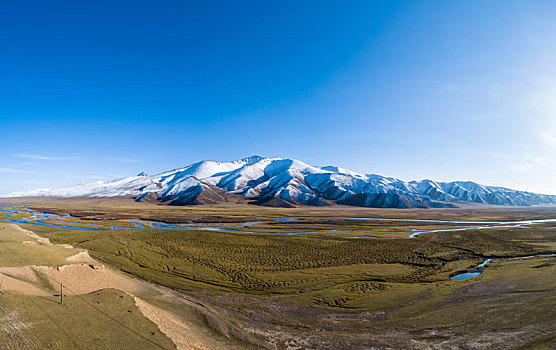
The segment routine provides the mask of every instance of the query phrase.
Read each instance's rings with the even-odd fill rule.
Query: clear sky
[[[231,160],[253,155],[296,158],[313,165],[337,165],[359,172],[380,174],[404,179],[469,180],[556,195],[556,1],[548,1],[205,1],[102,1],[17,0],[0,3],[0,193],[122,177],[144,171],[151,174],[183,166],[202,159]]]

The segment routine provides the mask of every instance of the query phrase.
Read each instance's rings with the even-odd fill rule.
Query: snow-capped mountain
[[[499,187],[487,186],[468,181],[438,182],[427,180],[406,182],[398,179],[370,174],[361,174],[335,166],[315,167],[293,159],[252,157],[230,162],[203,161],[178,169],[151,176],[144,173],[112,181],[100,181],[68,187],[43,189],[24,192],[14,192],[1,197],[27,197],[36,196],[59,197],[132,197],[139,201],[144,200],[156,200],[167,204],[182,205],[206,203],[236,199],[245,199],[255,204],[278,206],[289,206],[297,204],[318,205],[342,204],[367,207],[400,208],[453,207],[459,202],[469,202],[500,205],[523,206],[546,204],[556,204],[556,196],[538,194]]]

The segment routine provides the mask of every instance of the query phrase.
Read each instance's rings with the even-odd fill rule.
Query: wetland
[[[427,210],[365,210],[346,207],[285,209],[226,206],[170,207],[122,202],[82,201],[0,203],[0,214],[5,225],[16,225],[50,241],[55,246],[69,245],[87,253],[98,263],[125,277],[163,289],[167,294],[137,293],[133,295],[168,314],[175,324],[194,323],[197,333],[206,336],[196,340],[200,348],[210,349],[210,341],[219,341],[219,348],[314,349],[449,348],[552,348],[556,340],[552,311],[556,305],[556,210],[551,208],[482,208]],[[53,266],[52,252],[49,259],[43,263]],[[118,293],[122,288],[116,284],[113,288]],[[186,300],[191,304],[183,305],[178,300]],[[98,291],[113,290],[99,287]]]

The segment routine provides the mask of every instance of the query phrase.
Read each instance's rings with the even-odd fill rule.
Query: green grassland
[[[9,217],[10,220],[18,220],[31,219],[32,215],[27,213],[17,213],[19,214],[14,214]]]
[[[17,228],[16,224],[0,223],[0,268],[8,267],[0,272],[0,349],[41,349],[45,348],[68,349],[102,349],[111,348],[148,349],[155,348],[172,349],[176,347],[161,333],[157,326],[142,315],[137,308],[132,297],[118,290],[104,289],[85,295],[65,295],[63,305],[59,301],[59,290],[54,287],[47,277],[29,267],[29,265],[52,266],[61,266],[71,264],[66,258],[81,251],[68,247],[48,245],[42,238],[31,235]],[[191,303],[185,303],[182,298],[174,298],[149,285],[140,284],[138,289],[133,293],[144,301],[169,311],[180,324],[186,324],[185,329],[195,335],[195,340],[215,349],[225,349],[252,348],[249,344],[237,339],[232,328],[227,336],[215,331],[207,320],[215,317],[209,312]],[[10,286],[10,280],[5,285],[7,278],[20,284]],[[41,226],[27,225],[35,230]],[[69,276],[66,278],[79,278],[79,276]]]
[[[522,220],[554,218],[555,208],[519,208],[474,206],[470,204],[467,208],[441,209],[379,209],[344,206],[284,208],[263,207],[231,202],[227,202],[217,205],[188,206],[184,207],[159,205],[151,203],[138,203],[129,198],[38,198],[14,198],[0,199],[0,206],[9,205],[26,205],[30,208],[46,212],[83,217],[93,215],[106,218],[133,219],[140,219],[184,223],[194,220],[201,221],[207,217],[212,223],[216,217],[225,222],[250,221],[272,217],[304,216],[308,217],[337,216],[358,217],[431,219],[473,221]]]
[[[175,349],[174,344],[151,322],[142,315],[135,305],[133,298],[120,291],[110,289],[106,289],[86,295],[66,297],[62,306],[56,297],[43,297],[0,294],[0,319],[4,327],[0,327],[0,343],[3,349],[108,349]]]
[[[33,238],[21,231],[14,229],[12,225],[0,223],[0,267],[18,266],[27,265],[39,265],[58,266],[68,264],[67,258],[78,253],[79,250],[56,246],[49,246],[40,244]]]
[[[242,339],[271,348],[339,348],[366,349],[376,347],[413,348],[550,348],[555,345],[553,311],[556,306],[556,266],[554,258],[495,260],[479,277],[455,282],[449,278],[457,273],[466,271],[488,258],[503,258],[556,253],[556,224],[538,224],[533,227],[496,227],[479,230],[425,233],[413,239],[345,239],[342,235],[364,235],[405,236],[415,231],[456,228],[462,225],[391,221],[380,222],[322,218],[288,222],[258,224],[245,229],[261,233],[190,230],[144,229],[101,231],[85,231],[30,225],[20,225],[56,243],[69,243],[89,250],[92,256],[129,274],[173,289],[214,310],[225,324],[222,328],[239,330]],[[504,213],[498,209],[489,210],[403,211],[377,211],[310,209],[305,212],[298,208],[279,210],[272,208],[242,210],[234,207],[212,208],[169,208],[149,205],[142,207],[126,203],[111,209],[98,203],[99,212],[107,217],[142,218],[146,216],[180,222],[201,218],[200,222],[220,221],[226,223],[252,219],[321,214],[329,216],[390,217],[406,217],[478,220],[514,220],[530,218],[556,217],[555,210],[518,209]],[[323,235],[287,236],[263,233],[323,231]],[[69,205],[60,211],[75,210]],[[330,236],[327,230],[339,230]]]
[[[536,232],[530,241],[524,242],[531,232],[527,229],[514,229],[510,238],[505,228],[496,228],[485,230],[423,234],[417,238],[393,241],[377,239],[341,239],[314,237],[295,237],[207,231],[191,231],[147,229],[92,232],[21,225],[58,243],[77,243],[80,247],[88,249],[95,257],[141,277],[174,288],[186,288],[190,285],[202,285],[212,288],[251,293],[296,293],[320,283],[325,287],[329,278],[326,273],[317,273],[311,278],[298,273],[307,269],[339,267],[344,267],[351,272],[345,275],[346,283],[368,279],[368,268],[361,274],[351,267],[358,265],[402,264],[409,269],[405,275],[382,278],[388,282],[410,281],[415,282],[428,282],[435,279],[437,275],[445,276],[457,271],[451,263],[441,268],[441,262],[463,260],[466,266],[458,266],[459,271],[472,266],[485,257],[502,256],[518,256],[555,252],[547,246],[537,243],[555,241],[556,230],[547,228]]]
[[[46,219],[42,221],[48,224],[69,226],[74,227],[87,228],[91,229],[102,228],[97,225],[102,225],[110,227],[123,228],[130,228],[134,225],[126,221],[116,220],[82,220],[76,219],[72,220],[66,219]]]
[[[56,218],[56,220],[44,220],[45,222],[49,222],[55,224],[60,224],[61,220],[63,225],[71,226],[84,227],[98,227],[97,225],[109,226],[113,226],[119,228],[131,228],[136,226],[130,222],[123,220],[109,219],[105,220],[99,219],[89,219],[74,217],[66,218],[62,217],[60,218]]]
[[[247,227],[238,227],[237,230],[244,232],[277,233],[288,232],[288,233],[305,232],[310,232],[313,234],[324,234],[332,236],[344,236],[348,237],[353,236],[400,237],[406,237],[417,231],[423,231],[445,229],[457,229],[462,227],[462,225],[451,224],[427,224],[416,222],[410,222],[406,223],[402,222],[377,222],[358,220],[352,220],[322,219],[318,221],[301,220],[292,222],[274,222],[261,224],[251,225]]]
[[[175,349],[174,344],[150,321],[142,315],[135,305],[133,298],[120,291],[109,289],[102,290],[86,295],[65,297],[62,305],[58,297],[48,282],[37,275],[38,280],[29,284],[29,292],[41,291],[47,296],[20,295],[13,291],[7,293],[2,289],[5,276],[17,279],[24,283],[28,281],[8,272],[2,272],[0,286],[0,349],[78,349],[134,348],[147,349]],[[65,259],[81,251],[67,247],[49,245],[40,239],[18,229],[14,224],[0,223],[0,267],[20,267],[32,265],[49,266],[59,266],[73,264]]]
[[[475,266],[487,257],[507,257],[555,253],[556,226],[540,225],[538,229],[518,228],[492,228],[485,230],[427,233],[414,239],[387,240],[381,239],[352,239],[197,231],[163,230],[148,229],[92,232],[40,227],[36,232],[60,243],[78,242],[78,246],[88,249],[93,256],[138,277],[181,291],[217,308],[220,317],[234,327],[252,330],[254,319],[258,325],[257,336],[283,349],[294,344],[309,348],[333,342],[338,348],[352,343],[352,348],[365,348],[372,343],[405,347],[409,338],[421,347],[458,343],[464,348],[475,348],[469,329],[484,338],[484,343],[499,346],[510,340],[525,346],[530,343],[552,344],[553,339],[545,334],[556,331],[552,325],[550,307],[555,305],[556,269],[553,258],[502,260],[493,263],[478,278],[462,281],[451,281],[450,276]],[[524,333],[532,321],[537,332]],[[376,313],[381,316],[370,321],[365,318]],[[315,327],[325,329],[317,335],[312,335]],[[499,321],[504,318],[504,332],[500,332]],[[509,317],[514,311],[523,316]],[[323,322],[331,318],[335,322]],[[487,315],[484,321],[480,315]]]

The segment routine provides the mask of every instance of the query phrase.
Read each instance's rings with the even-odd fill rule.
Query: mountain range
[[[502,187],[487,186],[468,181],[441,182],[426,180],[405,182],[399,179],[372,174],[362,174],[334,166],[315,167],[295,159],[252,157],[230,162],[202,161],[185,167],[150,176],[144,173],[111,181],[99,181],[67,187],[41,189],[23,192],[13,192],[0,197],[131,197],[138,201],[154,201],[172,205],[184,205],[214,203],[225,201],[246,201],[253,204],[286,207],[301,205],[322,206],[336,204],[381,208],[404,208],[457,207],[458,203],[468,202],[486,204],[514,206],[547,205],[556,204],[556,196],[514,190]]]

